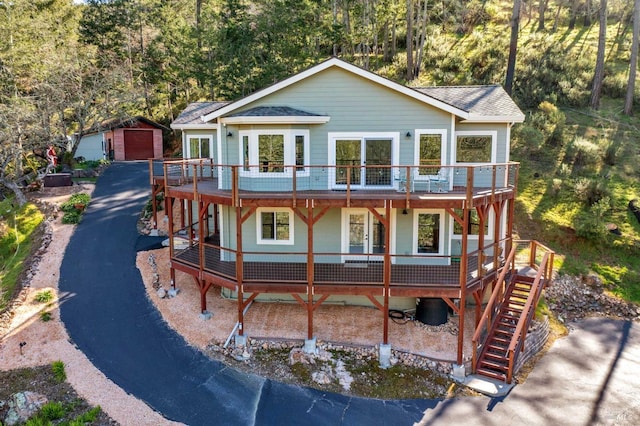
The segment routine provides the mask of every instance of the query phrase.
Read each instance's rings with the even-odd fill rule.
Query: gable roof
[[[131,127],[138,122],[142,122],[159,129],[164,130],[170,130],[168,127],[142,116],[131,116],[133,117],[119,118],[114,118],[103,121],[83,130],[83,136],[87,136],[113,130],[120,128]]]
[[[224,106],[203,116],[202,120],[206,122],[216,119],[234,111],[248,104],[332,67],[339,68],[381,85],[431,106],[444,110],[467,121],[488,122],[524,122],[524,115],[504,90],[499,86],[483,86],[457,87],[458,90],[449,90],[445,87],[441,90],[430,90],[442,88],[430,88],[416,89],[400,84],[337,58],[333,57],[323,62],[273,85]],[[474,99],[464,102],[464,95],[475,95],[475,108],[469,108]],[[489,94],[491,99],[485,102],[478,102],[478,94]],[[503,109],[487,108],[494,105],[502,105]]]

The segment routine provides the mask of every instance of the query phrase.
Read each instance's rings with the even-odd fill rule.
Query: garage
[[[153,132],[150,130],[142,130],[124,129],[124,136],[125,160],[144,160],[155,157],[154,156]]]

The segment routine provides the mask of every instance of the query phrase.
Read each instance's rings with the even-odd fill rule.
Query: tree
[[[637,68],[640,31],[640,0],[634,0],[633,19],[633,30],[631,52],[629,70],[629,76],[624,108],[624,113],[627,115],[632,115],[635,90],[635,85]]]
[[[548,0],[539,0],[539,10],[538,31],[540,31],[544,30],[545,26],[545,14],[548,4]]]
[[[606,35],[607,13],[607,0],[600,0],[600,12],[599,14],[600,18],[599,29],[598,48],[593,82],[591,98],[590,104],[591,108],[597,110],[599,107],[603,81],[604,77],[605,50],[606,46]]]
[[[521,0],[514,0],[514,5],[511,20],[511,31],[509,53],[505,82],[505,90],[508,94],[512,93],[515,70],[519,27]]]

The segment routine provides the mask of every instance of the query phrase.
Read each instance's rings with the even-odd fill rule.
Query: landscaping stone
[[[43,395],[34,392],[27,391],[14,394],[9,399],[8,404],[9,408],[4,420],[4,423],[8,426],[12,426],[17,424],[26,422],[30,418],[44,405],[48,402],[47,398]]]

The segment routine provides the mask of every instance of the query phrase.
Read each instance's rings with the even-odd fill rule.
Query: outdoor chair
[[[449,174],[450,168],[440,168],[436,176],[428,176],[428,186],[427,191],[431,193],[431,187],[432,181],[435,185],[435,192],[443,193],[444,192],[448,192],[449,180]]]

